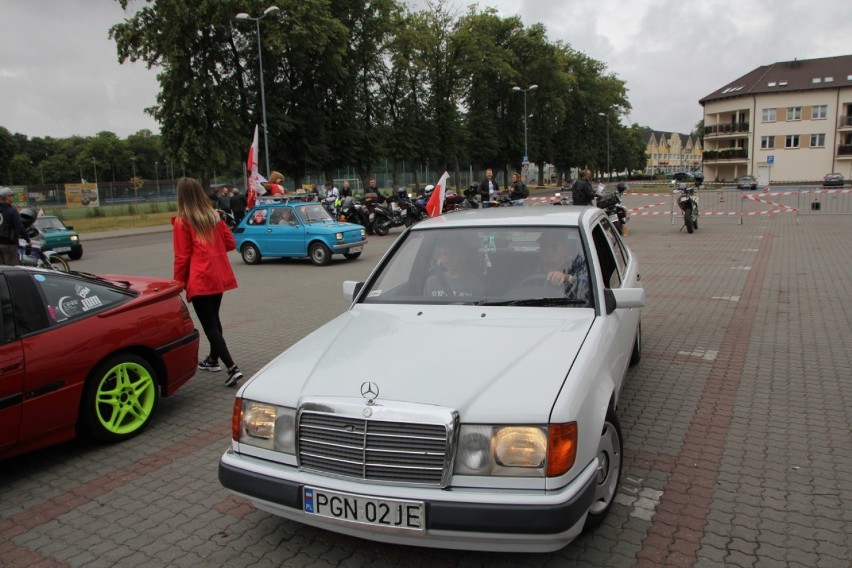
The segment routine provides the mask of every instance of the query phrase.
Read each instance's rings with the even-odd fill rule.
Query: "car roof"
[[[447,228],[491,226],[527,226],[532,225],[574,227],[590,222],[583,217],[602,211],[595,207],[553,206],[540,206],[534,207],[528,206],[516,207],[499,207],[458,211],[442,215],[423,221],[412,227],[411,231],[420,230],[434,230]]]

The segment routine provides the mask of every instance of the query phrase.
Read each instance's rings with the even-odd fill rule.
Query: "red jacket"
[[[223,220],[215,224],[214,239],[210,242],[204,242],[199,239],[189,224],[181,218],[173,218],[174,279],[184,284],[188,302],[195,296],[218,294],[228,290],[237,288],[237,282],[226,253],[236,248],[235,238]]]

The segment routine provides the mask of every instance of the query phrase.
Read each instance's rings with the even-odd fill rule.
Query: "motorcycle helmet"
[[[430,195],[434,189],[434,185],[430,185],[432,184],[425,186],[424,191],[424,192],[426,195]]]
[[[617,184],[616,188],[619,193],[623,193],[627,191],[628,187],[626,183],[622,182],[621,182]]]
[[[37,217],[37,213],[35,213],[31,208],[25,208],[20,210],[19,214],[23,224],[25,228],[31,227],[34,223]]]

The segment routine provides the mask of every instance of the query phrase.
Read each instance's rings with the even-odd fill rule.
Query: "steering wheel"
[[[535,274],[529,276],[525,278],[519,283],[518,287],[542,287],[549,284],[547,278],[547,274]]]

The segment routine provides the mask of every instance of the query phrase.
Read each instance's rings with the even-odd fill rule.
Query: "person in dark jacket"
[[[481,198],[482,206],[485,207],[489,207],[492,196],[496,197],[499,192],[499,185],[496,180],[493,179],[493,170],[489,167],[486,171],[486,178],[479,184],[479,193]]]
[[[230,206],[236,225],[242,220],[246,213],[247,207],[247,200],[245,195],[241,194],[237,188],[233,188],[230,200]]]
[[[0,264],[13,265],[19,265],[20,261],[18,250],[19,239],[24,239],[29,247],[31,243],[18,211],[13,204],[14,194],[10,188],[4,186],[0,191]]]
[[[520,172],[513,172],[511,190],[509,198],[513,201],[522,200],[528,197],[529,193],[528,189],[522,180]]]
[[[572,197],[573,205],[583,206],[590,205],[594,202],[596,195],[589,179],[591,175],[590,170],[586,169],[580,173],[580,179],[576,180],[572,187]]]

